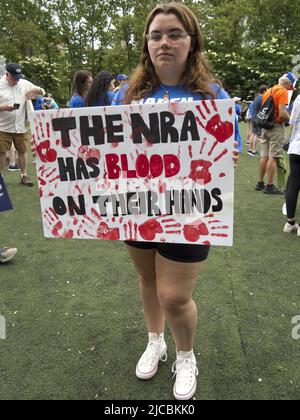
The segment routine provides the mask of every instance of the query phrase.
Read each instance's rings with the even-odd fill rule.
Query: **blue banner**
[[[8,211],[13,209],[6,187],[4,183],[4,181],[1,175],[0,176],[0,212]]]

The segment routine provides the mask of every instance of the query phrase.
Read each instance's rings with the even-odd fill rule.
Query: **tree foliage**
[[[20,62],[27,77],[34,82],[42,85],[62,103],[66,103],[69,95],[70,83],[74,72],[80,69],[86,69],[96,73],[103,69],[116,73],[130,73],[139,61],[143,30],[148,13],[157,3],[165,1],[150,0],[146,1],[130,0],[1,0],[0,17],[0,53],[7,61]],[[221,79],[230,94],[246,98],[253,95],[261,83],[274,84],[283,72],[292,70],[300,61],[299,53],[300,35],[298,30],[300,11],[300,0],[295,1],[292,5],[289,0],[187,0],[183,2],[192,8],[197,17],[206,41],[206,52],[217,77]]]

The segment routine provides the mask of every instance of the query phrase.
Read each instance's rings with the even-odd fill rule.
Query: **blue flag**
[[[8,193],[3,179],[1,175],[0,176],[0,212],[11,210],[13,209],[12,205],[10,201]]]

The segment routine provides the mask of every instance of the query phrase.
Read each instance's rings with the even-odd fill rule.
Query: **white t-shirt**
[[[0,111],[0,132],[11,133],[25,133],[27,130],[25,126],[26,109],[29,101],[26,101],[26,93],[34,88],[39,88],[30,82],[23,79],[19,80],[18,84],[14,86],[10,86],[5,75],[0,80],[0,105],[8,105],[21,104],[18,110],[10,112]],[[45,94],[43,89],[41,93]]]
[[[288,152],[288,154],[293,154],[300,155],[300,96],[299,94],[294,103],[294,104],[290,120],[290,124],[293,125],[293,128],[290,140],[290,144]]]

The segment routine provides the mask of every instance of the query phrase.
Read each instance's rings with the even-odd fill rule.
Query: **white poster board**
[[[148,105],[136,105],[43,111],[30,114],[31,129],[37,150],[36,168],[39,181],[42,214],[45,237],[52,238],[127,240],[231,246],[233,241],[234,166],[232,155],[234,147],[234,126],[235,122],[234,101],[229,100],[188,102]]]

